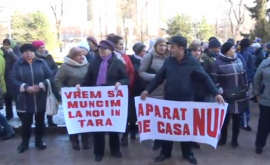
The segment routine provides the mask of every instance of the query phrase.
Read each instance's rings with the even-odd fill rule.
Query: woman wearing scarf
[[[80,87],[101,86],[115,86],[116,90],[120,85],[128,85],[129,79],[128,81],[128,76],[126,73],[125,67],[121,61],[117,58],[114,52],[114,47],[115,47],[113,43],[107,40],[102,40],[98,45],[100,56],[96,57],[91,63],[88,68],[88,70],[81,84],[77,84],[76,86],[80,92]],[[94,146],[95,162],[99,162],[103,159],[105,148],[105,132],[93,132],[94,140]],[[120,149],[119,133],[115,132],[109,132],[109,137],[111,156],[117,158],[121,158],[122,156]]]
[[[58,67],[53,58],[52,59],[52,55],[50,55],[46,49],[45,44],[43,41],[39,40],[32,42],[32,45],[35,47],[36,51],[35,53],[36,57],[44,60],[52,71],[53,72],[53,76],[55,76],[56,72],[58,71]],[[53,121],[53,117],[51,116],[47,116],[48,126],[52,127],[56,127],[57,126]]]
[[[124,64],[129,78],[129,91],[132,91],[135,74],[133,66],[131,61],[128,55],[125,54],[124,46],[124,42],[123,38],[117,35],[111,34],[110,33],[107,37],[107,40],[111,41],[115,46],[115,50],[114,52],[117,58],[121,60]],[[133,123],[132,118],[134,118],[134,116],[131,117],[132,113],[132,109],[133,109],[132,105],[132,100],[134,100],[130,92],[129,94],[129,107],[128,114],[129,112],[128,120],[127,124],[126,131],[123,135],[121,139],[121,146],[126,147],[128,146],[128,134],[130,129],[129,128],[128,123]],[[136,119],[136,116],[135,117]]]
[[[68,56],[64,57],[64,63],[59,69],[56,75],[55,76],[55,84],[59,92],[60,91],[62,87],[73,87],[77,84],[81,82],[85,75],[88,69],[88,64],[87,59],[84,54],[84,50],[81,48],[77,47],[73,47],[70,51]],[[70,135],[70,139],[72,143],[72,148],[77,151],[81,150],[80,149],[79,138],[79,134],[73,134],[75,135]],[[86,150],[90,149],[90,146],[87,133],[82,133],[81,136],[82,149]]]
[[[213,80],[217,87],[219,87],[219,92],[223,95],[225,100],[228,104],[227,112],[221,132],[221,137],[217,145],[225,145],[227,141],[228,130],[228,126],[230,122],[230,118],[232,118],[232,131],[231,146],[234,148],[238,147],[238,137],[240,130],[240,117],[242,113],[246,110],[248,106],[247,87],[248,82],[246,75],[245,66],[240,58],[236,55],[234,44],[231,42],[227,42],[222,45],[221,49],[221,53],[217,57],[217,58],[213,65],[212,72]]]

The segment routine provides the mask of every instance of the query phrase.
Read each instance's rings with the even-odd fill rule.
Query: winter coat
[[[52,71],[49,68],[45,61],[41,59],[37,58],[33,59],[33,60],[31,64],[22,58],[20,60],[15,63],[14,63],[11,74],[11,81],[14,93],[17,99],[16,104],[16,108],[18,112],[34,113],[46,111],[46,104],[48,85],[46,79],[50,80],[51,86],[52,86],[52,90],[55,96],[59,101],[60,97],[60,96],[56,90],[54,83]],[[27,87],[35,85],[38,85],[42,82],[45,87],[46,91],[40,88],[40,92],[36,94],[31,94],[27,92],[26,91]]]
[[[255,58],[256,58],[254,54],[254,50],[251,48],[247,48],[243,50],[242,49],[241,54],[245,60],[247,67],[247,73],[246,71],[247,77],[249,82],[252,82],[253,81],[254,75],[256,71],[255,62]]]
[[[124,63],[126,70],[127,73],[129,78],[129,88],[131,91],[132,87],[132,86],[134,82],[134,69],[131,61],[128,55],[123,54],[125,55],[123,55],[118,52],[115,51],[114,53],[118,59],[122,61]]]
[[[263,53],[263,48],[262,47],[258,48],[255,52],[255,57],[256,55],[255,60],[255,67],[258,68],[261,63],[265,58],[264,51]]]
[[[42,55],[37,52],[35,52],[37,58],[43,59],[47,64],[52,71],[54,76],[58,70],[58,67],[53,58],[52,55],[51,56],[48,52],[44,55]]]
[[[55,76],[55,84],[58,91],[62,90],[61,89],[61,87],[73,87],[77,84],[80,84],[84,77],[87,72],[88,68],[88,63],[86,57],[85,57],[83,62],[82,64],[78,63],[67,56],[65,57],[64,58],[64,64],[61,65]]]
[[[134,55],[130,55],[132,56],[129,56],[131,61],[132,62],[135,74],[134,82],[135,82],[132,88],[132,91],[131,92],[133,97],[138,96],[140,95],[143,90],[144,92],[144,90],[146,86],[142,84],[147,84],[147,82],[140,77],[139,73],[139,69],[141,62],[142,58],[140,58]]]
[[[12,84],[10,78],[12,67],[14,63],[18,60],[17,56],[15,55],[13,51],[12,51],[8,53],[7,51],[2,48],[3,53],[4,51],[5,67],[5,75],[4,75],[6,86],[6,91],[7,89],[6,95],[11,97],[12,95],[13,97],[13,86],[10,84]]]
[[[216,60],[216,56],[217,56],[216,54],[211,52],[209,49],[205,49],[203,54],[202,55],[201,59],[204,61],[204,68],[207,74],[208,73],[210,76],[211,74],[211,69],[213,64]]]
[[[163,65],[165,60],[169,55],[161,56],[156,53],[155,49],[151,49],[151,51],[145,55],[141,61],[141,64],[139,70],[139,74],[142,79],[149,82],[153,80],[156,75],[156,73],[160,70]],[[152,93],[148,96],[154,98],[163,99],[164,97],[164,88],[165,82],[162,82],[154,91],[150,92]],[[148,73],[148,70],[149,68],[155,72],[153,73]],[[152,64],[151,65],[151,66],[148,65]]]
[[[6,93],[6,89],[5,76],[5,60],[3,56],[4,56],[4,54],[2,50],[0,48],[0,89],[2,90],[2,94],[5,94]]]
[[[247,79],[245,69],[242,61],[235,54],[235,57],[231,58],[227,57],[220,53],[216,61],[213,65],[212,72],[214,83],[222,88],[223,92],[224,99],[226,100],[226,96],[224,95],[227,91],[235,88],[238,87],[247,92]],[[236,100],[235,102],[229,103],[228,108],[228,112],[231,113],[240,113],[245,112],[248,106],[248,97],[247,97],[240,100]]]
[[[95,57],[91,51],[88,51],[88,54],[85,56],[88,63],[89,63],[93,60],[94,60]]]
[[[106,83],[101,86],[113,86],[117,83],[115,82],[119,82],[123,85],[128,85],[129,83],[129,79],[126,70],[125,66],[122,61],[118,59],[114,53],[113,53],[112,57],[108,61],[108,66]],[[103,60],[102,60],[100,56],[98,56],[90,63],[86,74],[82,82],[81,81],[81,86],[97,86],[96,84],[99,72],[100,66]]]
[[[201,66],[198,60],[187,51],[185,51],[185,55],[183,59],[179,62],[176,58],[169,56],[171,57],[166,58],[166,59],[163,65],[157,73],[154,78],[147,87],[146,89],[149,93],[150,94],[160,85],[165,81],[164,92],[164,99],[166,100],[179,101],[193,101],[194,99],[192,87],[192,80],[190,77],[192,72],[196,71],[197,72],[201,75],[202,81],[204,81],[205,87],[206,88],[210,91],[212,95],[217,96],[218,92],[214,84],[208,74],[206,74],[204,70]]]
[[[254,83],[253,87],[254,93],[255,96],[259,96],[259,104],[266,106],[270,106],[270,58],[268,58],[263,61],[262,62],[259,66],[256,72],[254,79]]]

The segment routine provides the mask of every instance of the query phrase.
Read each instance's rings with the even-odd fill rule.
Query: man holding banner
[[[161,84],[165,81],[164,96],[164,100],[179,101],[193,101],[193,93],[191,83],[191,81],[202,82],[207,90],[216,98],[217,102],[224,104],[225,103],[223,97],[219,95],[217,89],[214,84],[210,78],[205,72],[196,58],[191,55],[189,51],[186,50],[187,46],[187,41],[185,37],[179,36],[173,36],[171,40],[166,44],[170,44],[171,56],[166,59],[161,69],[157,73],[155,77],[148,86],[145,91],[142,92],[141,97],[142,100],[145,100],[148,94],[149,94],[153,91]],[[159,162],[171,157],[171,154],[173,145],[173,141],[161,140],[162,149],[160,154],[155,160],[155,162]],[[190,142],[181,142],[182,152],[182,156],[186,159],[192,164],[197,164],[197,160],[193,155],[191,146]],[[199,80],[194,80],[190,78],[190,73],[196,74],[198,79]]]

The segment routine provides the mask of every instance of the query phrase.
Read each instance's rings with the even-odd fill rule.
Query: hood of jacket
[[[65,56],[64,59],[64,63],[65,63],[72,66],[78,66],[76,67],[87,65],[88,64],[87,60],[85,56],[83,56],[84,58],[83,63],[79,63],[73,60],[67,56]]]
[[[18,43],[14,42],[16,41],[12,39],[8,39],[10,42],[10,47],[13,49],[16,45]]]
[[[250,53],[254,55],[255,54],[255,50],[251,47],[247,47],[249,48],[244,49],[243,53],[245,51],[249,51]]]
[[[235,52],[234,57],[228,57],[221,53],[219,53],[218,56],[218,58],[222,59],[220,60],[229,61],[234,61],[238,59],[236,58],[238,58],[236,53]]]

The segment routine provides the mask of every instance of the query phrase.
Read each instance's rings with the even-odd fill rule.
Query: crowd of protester
[[[119,137],[119,133],[109,132],[110,151],[112,156],[118,158],[122,158],[121,147],[128,147],[129,139],[136,140],[136,111],[133,98],[140,95],[142,99],[148,97],[167,100],[180,101],[213,102],[228,103],[228,108],[218,145],[222,146],[227,143],[228,129],[231,118],[232,122],[232,135],[230,143],[233,148],[238,147],[238,136],[241,128],[246,131],[252,130],[249,124],[250,113],[249,100],[258,102],[260,111],[256,141],[256,153],[261,154],[266,143],[270,127],[270,60],[269,56],[270,50],[270,43],[263,44],[260,39],[253,41],[246,38],[236,42],[232,38],[222,44],[216,37],[209,38],[208,42],[204,43],[199,40],[193,40],[189,46],[184,36],[174,36],[169,40],[161,37],[151,41],[148,47],[142,43],[135,43],[133,47],[134,55],[127,55],[124,46],[124,39],[120,36],[113,34],[108,34],[105,39],[99,42],[91,36],[69,51],[68,55],[64,57],[64,63],[58,68],[51,54],[47,51],[45,42],[39,40],[20,46],[12,39],[5,39],[0,50],[0,109],[5,109],[7,116],[0,115],[0,132],[3,141],[14,137],[14,131],[8,123],[13,117],[13,102],[15,102],[17,113],[22,123],[21,132],[22,141],[18,148],[18,153],[23,153],[28,149],[31,136],[31,126],[35,117],[35,144],[37,149],[44,150],[46,146],[42,139],[44,134],[47,91],[50,86],[57,99],[61,101],[60,91],[62,87],[75,87],[79,90],[85,86],[112,86],[129,85],[129,102],[126,132]],[[105,132],[95,132],[90,134],[93,136],[95,160],[99,162],[103,159],[105,148]],[[153,150],[161,149],[160,154],[154,161],[159,162],[171,157],[173,141],[154,140]],[[89,133],[69,135],[73,150],[80,150],[80,141],[84,150],[90,150]],[[182,156],[192,164],[198,164],[191,148],[200,148],[200,144],[193,142],[181,142]],[[48,126],[56,127],[52,116],[47,116]]]

